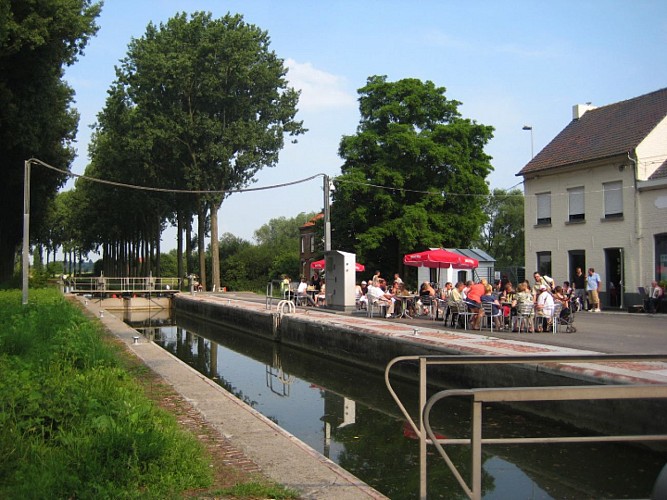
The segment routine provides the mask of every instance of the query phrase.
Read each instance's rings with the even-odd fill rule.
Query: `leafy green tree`
[[[197,12],[188,17],[183,12],[157,27],[150,23],[144,36],[131,42],[126,56],[118,70],[119,81],[140,115],[143,131],[150,136],[152,151],[160,151],[155,157],[165,161],[164,151],[168,151],[175,161],[164,166],[178,172],[170,175],[184,180],[184,188],[207,191],[226,191],[222,194],[209,193],[201,195],[198,200],[200,279],[205,283],[204,219],[210,214],[212,268],[212,285],[220,287],[220,272],[217,213],[228,191],[245,187],[252,182],[257,171],[266,166],[275,166],[286,135],[295,136],[304,132],[301,122],[294,121],[299,93],[287,86],[286,71],[282,61],[269,48],[269,35],[254,25],[244,23],[243,16],[230,14],[215,20],[210,14]]]
[[[342,137],[339,153],[343,160],[342,175],[336,179],[331,211],[333,247],[338,249],[355,252],[358,260],[373,268],[391,274],[402,268],[402,258],[405,253],[437,246],[466,247],[476,237],[484,221],[483,200],[488,191],[486,177],[492,170],[489,157],[483,148],[492,137],[493,128],[462,117],[458,111],[459,101],[446,99],[444,87],[436,87],[432,82],[409,78],[389,83],[384,75],[368,77],[367,85],[359,90],[361,119],[356,135]]]
[[[15,1],[1,0],[0,5],[0,165],[4,179],[0,186],[0,282],[8,279],[12,274],[15,255],[22,236],[24,160],[36,157],[50,164],[67,169],[75,156],[71,145],[77,129],[78,115],[70,106],[73,99],[73,91],[63,80],[63,67],[74,64],[92,35],[98,30],[95,21],[100,12],[101,3],[88,0],[61,0]],[[38,225],[49,203],[65,180],[63,176],[42,167],[33,167],[31,179],[31,221]]]
[[[515,189],[508,191],[504,189],[494,189],[492,194],[488,197],[484,206],[484,212],[488,218],[486,223],[481,229],[481,233],[477,243],[479,247],[496,259],[496,267],[524,266],[524,196],[521,190]]]

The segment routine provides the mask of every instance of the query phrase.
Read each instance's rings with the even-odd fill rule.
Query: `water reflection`
[[[327,360],[228,328],[179,318],[179,326],[162,326],[144,325],[144,331],[158,343],[294,435],[391,498],[417,498],[419,490],[419,466],[418,443],[387,391],[382,376],[376,372]],[[608,444],[595,446],[570,445],[500,446],[484,448],[483,486],[484,498],[627,498],[648,497],[665,457],[635,448]],[[536,418],[489,407],[486,411],[484,434],[508,436],[518,430],[526,435],[540,436],[574,434],[572,429],[565,430],[549,421],[536,422]],[[431,421],[439,422],[438,433],[454,437],[469,436],[469,402],[452,400],[439,409]],[[429,498],[466,498],[453,476],[435,454],[429,457]],[[470,455],[468,446],[449,447],[448,452],[465,479],[470,477]],[[417,409],[416,389],[411,383],[396,381],[395,388],[409,409]]]

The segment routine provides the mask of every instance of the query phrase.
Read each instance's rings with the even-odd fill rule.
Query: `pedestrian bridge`
[[[150,277],[71,277],[63,278],[63,284],[66,292],[77,294],[89,294],[93,296],[112,296],[127,297],[157,295],[169,295],[180,291],[182,283],[182,278],[156,277],[148,276]]]

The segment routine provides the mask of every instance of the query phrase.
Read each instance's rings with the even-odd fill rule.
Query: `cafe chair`
[[[376,309],[381,317],[384,317],[387,306],[385,302],[380,301],[376,299],[369,299],[367,306],[367,316],[373,319],[373,314]]]
[[[494,315],[493,310],[493,304],[490,302],[482,302],[482,306],[485,314],[484,317],[484,321],[486,321],[487,325],[490,329],[491,332],[493,332],[494,324],[498,320],[503,318],[502,309],[498,307],[498,309]],[[496,329],[503,329],[501,328],[496,325]]]
[[[513,330],[518,330],[519,334],[523,328],[530,332],[534,331],[533,316],[534,308],[534,304],[531,302],[525,302],[517,306],[517,314],[515,318],[515,324]]]

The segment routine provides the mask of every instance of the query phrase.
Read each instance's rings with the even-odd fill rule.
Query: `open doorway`
[[[574,281],[577,268],[581,268],[584,275],[586,275],[587,269],[586,267],[585,250],[569,250],[568,253],[569,266],[568,273],[568,279],[572,282]]]
[[[623,307],[623,276],[624,272],[623,253],[623,248],[608,248],[604,250],[605,256],[606,296],[605,305],[614,308],[619,308]]]

